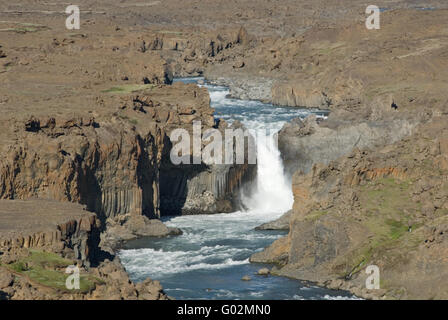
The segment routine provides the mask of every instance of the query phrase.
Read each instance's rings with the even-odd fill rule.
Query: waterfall
[[[296,108],[289,109],[276,107],[256,101],[247,101],[228,98],[229,88],[208,85],[204,85],[209,89],[212,105],[216,110],[220,118],[227,120],[230,123],[235,120],[242,122],[246,128],[256,133],[254,136],[257,146],[257,177],[254,184],[245,188],[241,192],[241,197],[243,205],[246,209],[246,214],[250,214],[262,216],[264,215],[269,216],[270,219],[274,219],[291,209],[293,204],[293,196],[291,183],[285,175],[282,160],[277,144],[277,134],[286,121],[298,116],[303,117],[310,114],[309,111]]]
[[[291,184],[286,177],[284,173],[283,163],[281,157],[277,144],[277,132],[266,134],[260,130],[256,136],[257,148],[257,176],[255,186],[250,195],[243,194],[242,199],[243,203],[249,212],[253,212],[271,214],[282,214],[291,209],[293,204],[293,196]]]

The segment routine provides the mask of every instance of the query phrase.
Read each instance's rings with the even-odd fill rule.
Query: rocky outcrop
[[[101,235],[101,242],[100,244],[102,249],[111,253],[116,252],[124,242],[135,239],[139,237],[164,237],[172,235],[179,235],[183,233],[180,229],[172,227],[167,227],[164,223],[157,219],[149,219],[142,215],[126,214],[128,215],[120,215],[113,219],[109,219],[107,222],[106,229]]]
[[[415,120],[399,119],[390,118],[386,120],[366,121],[359,121],[354,122],[343,120],[333,120],[332,114],[329,120],[325,121],[319,123],[315,116],[310,116],[303,121],[298,118],[291,122],[286,124],[279,132],[278,144],[286,171],[290,177],[298,170],[304,173],[308,173],[314,164],[318,163],[327,164],[331,161],[351,152],[355,148],[370,148],[383,145],[397,141],[406,136],[410,135],[417,122]]]
[[[294,204],[288,236],[277,241],[265,250],[252,256],[250,261],[276,263],[273,273],[311,281],[333,288],[350,290],[356,294],[367,298],[438,299],[446,298],[445,291],[441,289],[445,284],[444,276],[448,266],[442,258],[446,249],[444,232],[448,200],[446,185],[445,149],[441,147],[446,139],[445,116],[418,127],[413,135],[394,144],[372,150],[358,150],[327,165],[315,164],[309,174],[295,173],[293,179]],[[381,283],[379,290],[366,289],[365,283],[367,276],[365,268],[370,265],[377,265],[380,271]]]
[[[0,300],[7,299],[144,299],[150,300],[167,298],[158,282],[147,279],[143,282],[138,284],[132,283],[118,258],[101,251],[99,246],[100,240],[100,223],[95,214],[87,211],[81,205],[77,204],[47,200],[0,200]],[[65,286],[67,276],[65,268],[76,265],[80,271],[80,288],[72,290]]]
[[[172,198],[175,191],[174,198],[182,198],[186,207],[185,212],[202,206],[195,197],[209,194],[211,198],[206,200],[211,201],[204,211],[209,213],[232,210],[235,204],[231,197],[246,178],[247,165],[217,166],[212,170],[205,166],[186,166],[187,168],[164,167],[161,163],[169,163],[170,142],[169,137],[170,130],[177,128],[191,129],[193,120],[203,121],[205,128],[215,125],[206,89],[200,89],[194,85],[177,84],[172,87],[152,89],[151,94],[145,93],[123,97],[119,96],[103,96],[98,103],[115,111],[110,115],[100,115],[98,119],[91,117],[76,116],[68,118],[52,117],[32,117],[25,121],[13,123],[11,136],[23,143],[5,145],[0,164],[0,197],[8,199],[23,199],[33,197],[42,197],[85,204],[90,211],[97,212],[102,220],[129,213],[144,214],[149,217],[160,217],[161,211],[160,200]],[[183,105],[176,104],[179,94],[183,96]]]
[[[290,210],[284,214],[279,218],[273,221],[265,223],[261,225],[256,227],[255,230],[282,230],[289,231],[290,221],[291,216],[293,211],[291,210]]]
[[[161,210],[168,215],[187,214],[209,214],[219,212],[232,212],[241,207],[239,195],[239,191],[244,184],[254,180],[256,172],[256,166],[245,164],[243,165],[213,165],[209,166],[191,165],[176,167],[169,165],[165,167],[161,174]]]
[[[63,271],[56,269],[49,263],[45,266],[46,270],[45,275],[40,279],[33,276],[39,276],[42,269],[39,268],[39,263],[32,260],[33,256],[41,253],[34,252],[30,256],[29,252],[23,252],[15,258],[20,259],[10,264],[17,264],[17,261],[31,257],[26,266],[36,273],[28,275],[27,272],[18,272],[12,269],[7,265],[0,266],[0,301],[3,300],[168,300],[169,298],[163,291],[159,282],[148,278],[139,283],[135,283],[131,282],[125,270],[118,259],[102,261],[97,267],[86,270],[82,269],[80,274],[81,280],[81,289],[72,291],[63,287],[65,280],[69,275],[65,275]],[[44,256],[48,259],[48,253]],[[66,263],[71,263],[68,259]],[[56,259],[53,255],[51,258]]]
[[[154,33],[143,36],[141,42],[137,42],[137,49],[142,52],[160,52],[163,57],[170,61],[169,68],[175,76],[181,77],[202,75],[206,69],[208,65],[225,61],[234,61],[240,54],[239,52],[251,42],[252,38],[243,26],[238,28],[233,27],[229,28],[228,27],[215,31],[203,32],[200,36],[193,32],[168,32]],[[242,67],[242,62],[239,66]]]
[[[73,204],[44,200],[28,200],[24,201],[14,200],[0,200],[0,249],[3,253],[3,260],[6,255],[14,255],[14,252],[23,249],[34,249],[47,250],[63,254],[69,252],[71,258],[79,261],[84,265],[95,264],[99,258],[100,224],[95,214],[83,210],[82,206]]]

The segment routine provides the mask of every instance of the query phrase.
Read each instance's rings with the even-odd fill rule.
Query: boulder
[[[266,276],[268,276],[270,274],[270,270],[267,268],[262,268],[258,270],[257,275]]]

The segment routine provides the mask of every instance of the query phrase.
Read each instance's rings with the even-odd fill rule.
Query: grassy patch
[[[157,31],[157,33],[164,34],[170,34],[181,35],[184,33],[177,31],[162,30],[158,30],[160,31]]]
[[[389,216],[398,220],[403,217],[403,212],[407,209],[412,211],[415,207],[415,203],[412,202],[409,195],[410,191],[411,181],[403,181],[388,177],[389,178],[382,178],[367,184],[361,187],[361,199],[365,209],[372,215],[376,215],[380,214],[383,216]]]
[[[128,94],[133,92],[151,89],[155,86],[152,84],[135,84],[131,85],[127,85],[117,86],[107,89],[101,92],[107,93],[124,94]]]
[[[119,118],[125,120],[134,125],[137,125],[138,124],[138,120],[136,119],[130,118],[126,115],[118,115]]]
[[[304,219],[308,221],[315,221],[319,219],[321,217],[329,213],[327,212],[329,211],[325,211],[315,210],[317,211],[313,211],[306,215]]]
[[[349,257],[345,276],[349,277],[359,271],[375,257],[389,258],[394,259],[401,259],[400,254],[405,251],[394,249],[401,248],[403,249],[419,245],[419,239],[415,230],[420,226],[416,225],[411,226],[412,216],[416,211],[421,209],[419,204],[412,201],[410,197],[410,191],[411,181],[407,181],[397,180],[393,178],[381,178],[360,187],[359,194],[359,198],[363,208],[366,212],[365,219],[361,223],[369,230],[372,235],[369,239],[356,249],[352,253]],[[410,227],[412,227],[412,233],[408,232]]]
[[[12,22],[4,21],[0,21],[0,24],[4,23],[8,24],[12,25],[11,24],[15,25],[14,27],[4,28],[0,29],[0,32],[14,32],[19,33],[36,32],[50,29],[46,26],[37,24],[28,23]]]
[[[28,277],[32,281],[36,282],[44,286],[65,292],[80,293],[87,293],[94,289],[96,285],[99,281],[95,278],[89,275],[80,275],[80,290],[68,290],[66,287],[66,280],[69,275],[65,273],[65,268],[68,266],[73,264],[73,261],[65,259],[54,253],[49,253],[37,250],[30,250],[29,256],[20,259],[10,264],[3,266],[18,274]]]

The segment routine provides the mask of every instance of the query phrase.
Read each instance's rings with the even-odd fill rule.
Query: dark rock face
[[[317,163],[328,164],[329,162],[349,153],[355,148],[369,148],[395,142],[406,136],[411,134],[417,122],[404,119],[399,119],[372,121],[363,121],[353,122],[328,120],[319,125],[314,116],[310,116],[304,121],[298,119],[286,124],[279,133],[278,144],[287,174],[291,177],[295,171],[300,171],[307,174],[310,171],[313,165]]]
[[[245,182],[253,181],[256,173],[256,165],[202,165],[166,166],[161,173],[161,182],[160,186],[161,194],[161,212],[167,215],[190,214],[207,214],[221,212],[232,212],[239,208],[240,204],[238,191]]]

